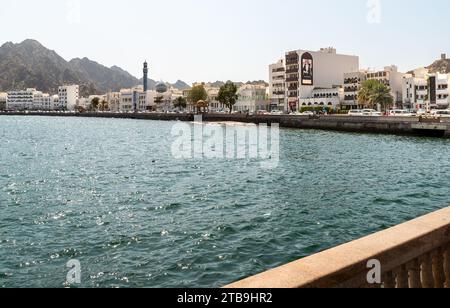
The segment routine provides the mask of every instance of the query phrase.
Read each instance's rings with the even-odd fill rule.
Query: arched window
[[[332,106],[333,105],[330,101],[328,104],[328,106]]]

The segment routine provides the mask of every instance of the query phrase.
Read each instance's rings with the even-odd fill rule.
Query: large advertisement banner
[[[312,55],[309,53],[304,53],[302,56],[301,61],[302,85],[313,85],[314,67],[314,63]]]

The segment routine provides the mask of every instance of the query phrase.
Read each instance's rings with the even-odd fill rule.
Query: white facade
[[[29,88],[25,90],[13,91],[8,92],[6,105],[6,109],[11,110],[33,110],[35,101],[39,100],[39,97],[42,96],[42,92],[40,92],[33,88]]]
[[[426,68],[415,70],[413,74],[408,74],[403,77],[403,103],[404,107],[418,110],[419,109],[445,109],[449,107],[450,103],[450,91],[449,87],[450,79],[450,74],[430,74]]]
[[[326,88],[330,89],[344,84],[344,74],[351,72],[359,71],[359,57],[355,56],[337,54],[335,48],[324,48],[316,52],[312,51],[299,50],[286,53],[286,88],[287,96],[286,109],[289,111],[294,111],[299,109],[299,100],[302,98],[310,98],[315,88]]]
[[[299,102],[300,108],[305,108],[310,107],[321,108],[338,109],[341,103],[344,99],[344,89],[341,87],[336,87],[331,89],[325,89],[317,88],[312,91],[311,97],[305,98],[300,98]]]
[[[153,91],[144,91],[142,86],[141,86],[130,89],[123,89],[120,91],[119,106],[118,111],[122,112],[126,112],[143,111],[150,110],[154,104],[154,98],[157,92]],[[108,95],[105,97],[108,98]]]
[[[68,110],[71,111],[75,110],[76,105],[79,98],[79,86],[77,85],[69,85],[65,86],[61,86],[58,88],[59,104],[60,109]]]
[[[361,88],[362,83],[366,80],[366,71],[356,72],[348,73],[344,74],[344,98],[342,104],[343,109],[357,109],[359,105],[358,100],[358,93]]]
[[[402,102],[403,81],[404,73],[399,72],[397,66],[392,65],[386,67],[381,71],[368,71],[366,74],[366,80],[376,80],[384,84],[390,88],[391,94],[394,98],[394,102],[398,107]]]
[[[286,70],[283,58],[276,63],[269,66],[269,96],[271,108],[269,109],[284,110],[286,105],[286,74],[285,72]]]
[[[267,90],[266,86],[260,85],[251,85],[247,84],[249,85],[244,85],[239,88],[237,93],[238,95],[238,100],[234,107],[233,106],[233,111],[242,112],[248,112],[252,113],[264,110],[268,110],[270,103],[267,96]]]

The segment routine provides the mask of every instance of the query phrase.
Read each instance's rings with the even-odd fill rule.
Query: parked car
[[[310,111],[304,111],[306,112],[302,112],[301,115],[306,115],[310,116],[314,115],[314,112]]]
[[[412,111],[402,109],[394,109],[389,111],[389,116],[406,117],[411,117],[415,115],[411,112]]]
[[[356,109],[352,110],[351,109],[348,113],[348,116],[362,116],[364,115],[362,110]]]
[[[448,118],[450,118],[450,109],[445,109],[447,110],[436,110],[432,111],[432,114],[436,116]]]
[[[278,110],[275,110],[271,112],[271,115],[283,115],[283,112]]]
[[[382,116],[382,113],[377,111],[373,109],[364,109],[362,110],[363,116],[380,117]]]

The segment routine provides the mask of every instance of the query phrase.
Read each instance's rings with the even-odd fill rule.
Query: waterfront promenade
[[[299,116],[283,115],[258,115],[236,114],[225,114],[205,113],[203,116],[203,122],[232,122],[253,123],[257,124],[266,123],[268,124],[277,123],[282,127],[288,128],[309,129],[329,130],[351,132],[407,135],[439,137],[442,138],[450,138],[450,118],[443,118],[437,121],[429,122],[421,121],[420,117],[354,117],[338,115],[319,116],[297,115]],[[9,112],[7,113],[0,113],[0,115],[18,116],[16,115],[33,116],[82,117],[115,118],[149,120],[174,121],[194,121],[194,114],[146,113],[116,113],[108,112],[86,113],[37,112]]]

